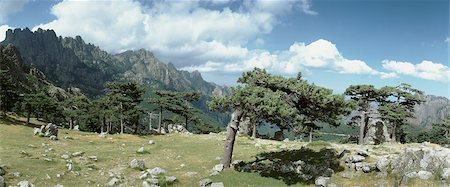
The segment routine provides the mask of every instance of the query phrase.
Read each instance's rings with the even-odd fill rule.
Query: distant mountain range
[[[47,30],[39,29],[33,32],[27,28],[25,29],[16,29],[7,31],[5,40],[0,43],[0,45],[6,46],[10,44],[20,52],[21,60],[27,66],[32,67],[42,72],[46,79],[50,82],[63,88],[78,88],[86,95],[92,98],[96,98],[104,93],[104,84],[109,81],[124,81],[129,80],[134,81],[145,86],[148,91],[156,89],[161,89],[181,91],[200,91],[204,96],[194,105],[206,113],[210,118],[222,126],[226,124],[228,120],[228,115],[209,111],[205,103],[213,96],[230,93],[230,88],[205,81],[199,72],[190,72],[178,70],[171,64],[165,64],[160,61],[154,56],[152,52],[142,49],[134,51],[127,51],[117,54],[111,54],[92,44],[86,44],[80,36],[73,37],[58,37],[53,30]]]

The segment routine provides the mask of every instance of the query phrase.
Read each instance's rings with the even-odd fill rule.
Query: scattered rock
[[[99,160],[98,159],[97,156],[88,156],[88,159],[95,161]]]
[[[333,183],[329,183],[328,185],[327,183],[327,187],[337,187],[337,185]]]
[[[143,170],[145,169],[145,163],[143,159],[133,159],[130,163],[130,167],[134,169],[138,169]]]
[[[64,139],[69,139],[73,140],[73,138],[69,136],[64,136]]]
[[[224,184],[221,182],[215,182],[210,184],[212,185],[209,187],[224,187]]]
[[[449,179],[450,175],[450,168],[444,168],[441,173],[440,178],[441,176],[441,179],[445,180]]]
[[[51,135],[49,138],[49,140],[57,140],[57,136]]]
[[[381,182],[376,184],[375,183],[374,187],[387,187],[388,185],[388,183],[386,182]]]
[[[53,187],[64,187],[64,186],[60,184],[57,184]]]
[[[159,167],[155,167],[155,168],[147,170],[148,173],[152,175],[156,175],[155,176],[162,174],[165,174],[166,172],[165,170]]]
[[[143,181],[142,186],[145,187],[160,187],[158,185],[152,184],[147,181]]]
[[[6,169],[5,171],[4,166],[0,166],[0,176],[2,176],[6,174]]]
[[[155,144],[155,141],[153,140],[149,140],[148,144],[153,145],[151,144]]]
[[[16,178],[20,177],[23,175],[19,172],[13,172],[12,175]]]
[[[210,175],[211,176],[215,176],[220,174],[220,172],[216,171],[212,171]]]
[[[426,180],[432,177],[433,175],[432,173],[428,171],[422,171],[424,170],[417,172],[417,175],[420,179],[425,180]]]
[[[79,130],[79,125],[75,125],[73,128],[73,130]]]
[[[199,185],[202,187],[204,187],[212,183],[212,180],[208,178],[204,178],[206,179],[203,179],[199,181]]]
[[[39,128],[34,128],[33,130],[33,134],[36,135],[42,134],[41,133],[41,129]]]
[[[198,173],[198,172],[188,172],[183,175],[191,177],[199,174]]]
[[[286,138],[282,141],[285,142],[289,142],[289,138]]]
[[[31,144],[28,144],[27,146],[32,148],[36,148],[37,147]]]
[[[144,179],[148,178],[148,174],[149,176],[148,172],[145,172],[138,178],[142,180],[143,179]]]
[[[53,160],[49,158],[45,158],[42,160],[44,160],[48,162],[52,162]]]
[[[102,132],[104,133],[100,133],[99,136],[101,138],[106,138],[107,134],[106,132]]]
[[[352,179],[354,175],[353,174],[352,172],[342,172],[341,175],[341,177],[349,179]]]
[[[316,177],[315,184],[316,186],[319,187],[326,187],[327,184],[329,179],[331,178],[325,177],[318,177],[317,179]]]
[[[49,137],[53,136],[57,137],[58,135],[58,127],[54,124],[50,123],[46,125],[44,129],[43,130],[41,126],[41,128],[42,130],[40,131],[44,133],[44,136]]]
[[[173,183],[178,179],[174,176],[166,176],[165,179],[168,183]]]
[[[363,160],[366,158],[360,155],[349,155],[345,160],[346,163],[355,163],[363,161]]]
[[[214,166],[212,170],[213,171],[221,172],[224,168],[224,165],[222,164],[218,164]]]
[[[36,186],[28,181],[21,181],[16,185],[19,187],[34,187]]]
[[[66,154],[64,154],[60,157],[66,160],[70,158],[70,155]]]
[[[114,186],[118,184],[119,183],[119,179],[114,177],[114,178],[111,179],[107,184],[107,186]]]
[[[0,187],[5,187],[6,185],[4,178],[1,176],[0,177]]]
[[[137,153],[141,153],[141,154],[145,152],[144,147],[140,147],[137,151]]]
[[[79,152],[72,153],[72,156],[76,157],[81,156],[85,153],[81,151]]]
[[[369,156],[368,151],[367,150],[359,149],[360,150],[356,150],[356,153],[361,156],[365,157]]]

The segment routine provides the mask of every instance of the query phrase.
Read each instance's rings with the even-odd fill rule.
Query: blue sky
[[[309,81],[331,88],[340,94],[349,84],[373,84],[377,86],[395,85],[401,82],[406,82],[430,94],[450,97],[449,40],[449,1],[443,0],[419,1],[407,1],[403,0],[385,1],[368,0],[364,1],[339,0],[315,1],[304,0],[294,1],[187,1],[130,1],[126,2],[112,1],[79,2],[57,1],[25,1],[0,1],[0,30],[3,34],[7,28],[39,28],[53,29],[61,36],[73,36],[80,35],[88,42],[93,43],[110,52],[115,53],[130,49],[145,48],[152,51],[164,62],[171,62],[179,68],[190,71],[199,70],[206,80],[222,84],[233,85],[240,74],[255,67],[265,68],[274,74],[292,76],[301,71]],[[0,40],[5,36],[0,33]]]

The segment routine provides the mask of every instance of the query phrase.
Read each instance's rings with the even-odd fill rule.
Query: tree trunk
[[[227,130],[227,135],[224,146],[224,152],[222,160],[222,165],[223,163],[225,169],[230,167],[233,151],[236,134],[237,131],[239,126],[239,123],[243,113],[241,110],[235,110],[232,115],[230,122],[228,125]]]
[[[256,134],[257,130],[256,123],[254,122],[252,122],[252,128],[253,126],[252,131],[252,138],[255,139],[256,139],[256,136],[257,132]]]
[[[185,128],[187,131],[188,125],[188,116],[185,116]]]
[[[391,141],[395,143],[397,142],[396,137],[396,125],[395,124],[391,127],[393,127],[392,130],[392,140]]]
[[[161,129],[162,115],[162,109],[163,111],[162,107],[160,107],[159,116],[158,132],[160,135],[161,133]]]
[[[27,112],[27,124],[31,123],[30,122],[30,112]]]
[[[309,135],[309,143],[313,142],[312,141],[313,135],[313,130],[314,129],[310,128]]]
[[[70,117],[69,128],[70,130],[73,129],[73,124],[74,122],[73,117]]]
[[[121,101],[120,105],[121,109],[120,120],[121,128],[121,132],[119,133],[123,134],[124,130],[123,119],[123,106]]]
[[[362,111],[361,116],[360,126],[359,133],[359,137],[358,144],[361,145],[364,143],[364,138],[365,122],[365,111]]]

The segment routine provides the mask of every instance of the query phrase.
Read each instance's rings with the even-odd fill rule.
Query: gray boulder
[[[79,130],[79,125],[75,125],[73,128],[73,130]]]
[[[38,135],[41,134],[41,129],[39,128],[34,128],[33,133],[34,135]]]
[[[152,169],[148,169],[147,172],[152,175],[156,176],[161,174],[165,174],[166,172],[167,171],[159,167],[156,167]]]
[[[142,186],[145,187],[160,187],[158,185],[154,184],[151,183],[147,181],[143,181]]]
[[[329,179],[331,178],[325,177],[318,177],[317,179],[316,177],[315,184],[316,186],[319,187],[326,187]]]
[[[172,183],[176,181],[178,179],[174,176],[166,176],[165,179],[168,183]]]
[[[346,163],[355,163],[363,161],[365,158],[364,156],[358,155],[350,155],[346,157],[345,160]]]
[[[208,178],[204,178],[206,179],[203,179],[199,181],[199,185],[202,187],[204,187],[212,183],[212,180]]]
[[[21,181],[16,185],[19,187],[34,187],[36,186],[28,181]]]
[[[114,177],[114,178],[111,179],[107,184],[107,186],[114,186],[118,184],[119,183],[119,179],[118,179]]]
[[[425,180],[426,180],[432,177],[433,175],[432,173],[428,171],[422,171],[424,170],[417,172],[417,175],[420,179]]]
[[[5,171],[4,166],[0,166],[0,176],[2,176],[6,174],[6,169]]]
[[[145,161],[141,159],[133,159],[130,163],[130,167],[134,169],[138,169],[143,170],[145,169]]]
[[[209,187],[224,187],[224,184],[221,182],[215,182],[210,184],[212,185]]]
[[[441,173],[440,178],[441,176],[441,179],[445,180],[449,179],[450,175],[450,168],[444,168]]]
[[[224,168],[224,165],[222,164],[218,164],[214,166],[212,170],[213,171],[221,172]]]
[[[0,187],[5,187],[6,185],[4,178],[1,176],[0,177]]]
[[[42,131],[46,137],[55,136],[57,137],[58,135],[58,126],[57,126],[54,124],[50,123],[46,125],[44,129],[44,131]]]

